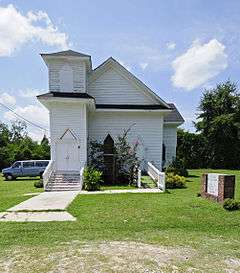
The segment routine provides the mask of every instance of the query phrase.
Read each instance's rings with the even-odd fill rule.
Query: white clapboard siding
[[[87,152],[87,134],[86,105],[76,105],[68,103],[59,103],[51,107],[50,114],[50,123],[51,145],[51,158],[55,161],[56,149],[56,143],[66,130],[66,129],[70,129],[78,139],[80,144],[80,159],[82,162],[86,162]]]
[[[124,77],[120,72],[115,69],[111,67],[111,68],[104,72],[102,75],[92,82],[89,83],[88,90],[87,92],[95,98],[97,104],[141,104],[157,104],[156,100],[149,96],[148,96],[141,91],[139,87],[138,87],[132,82]]]
[[[127,113],[117,112],[98,112],[96,113],[90,113],[88,121],[89,131],[89,140],[94,139],[103,142],[108,133],[110,134],[115,141],[118,135],[123,133],[124,129],[128,129],[131,125],[132,126],[131,130],[129,134],[129,142],[133,143],[138,140],[139,144],[139,150],[140,156],[144,157],[145,165],[143,162],[142,167],[146,169],[147,162],[149,161],[154,163],[156,167],[161,170],[162,154],[162,129],[163,119],[160,113],[154,113],[146,112],[142,113],[138,112],[138,113],[131,112]]]
[[[177,137],[177,129],[176,125],[170,125],[164,124],[163,129],[163,143],[165,144],[166,150],[166,164],[164,165],[168,165],[176,155]]]
[[[56,60],[52,60],[48,62],[49,74],[49,91],[52,92],[86,92],[86,70],[85,63],[82,61],[76,61]],[[61,83],[65,81],[64,80],[59,78],[65,77],[64,76],[64,71],[67,65],[68,66],[72,69],[73,76],[72,74],[72,78],[73,82],[72,86],[72,90],[63,90],[63,88],[61,88]],[[66,74],[69,79],[69,70],[71,69],[68,69]]]
[[[59,73],[60,77],[60,91],[65,92],[63,91],[69,90],[66,92],[72,92],[73,88],[73,71],[72,67],[68,64],[63,64],[65,65],[61,68]]]

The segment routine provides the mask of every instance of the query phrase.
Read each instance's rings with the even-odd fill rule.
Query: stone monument
[[[203,174],[202,177],[202,183],[201,195],[204,197],[214,200],[218,202],[224,202],[224,199],[229,198],[234,198],[235,186],[235,176],[233,175],[222,174],[214,173],[209,173],[207,174]]]

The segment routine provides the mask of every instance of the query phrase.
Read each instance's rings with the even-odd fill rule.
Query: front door
[[[79,151],[80,153],[80,148],[76,140],[74,139],[61,139],[56,145],[56,167],[58,171],[79,171],[80,169],[80,158]]]

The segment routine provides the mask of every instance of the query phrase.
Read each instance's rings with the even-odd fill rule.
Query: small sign
[[[219,174],[218,174],[210,173],[212,174],[208,174],[207,183],[207,193],[211,194],[215,196],[218,196],[218,188]]]
[[[229,198],[234,198],[235,186],[235,176],[233,175],[222,174],[214,173],[210,173],[208,174],[203,174],[202,177],[202,188],[201,195],[204,197],[214,200],[218,202],[224,202],[224,199]]]

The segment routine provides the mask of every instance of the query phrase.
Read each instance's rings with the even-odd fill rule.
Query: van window
[[[48,165],[48,161],[36,161],[36,164],[34,164],[38,167],[46,167]]]
[[[12,168],[20,168],[21,166],[21,162],[15,162],[12,166]]]
[[[34,167],[34,162],[23,162],[23,168],[30,168]]]

